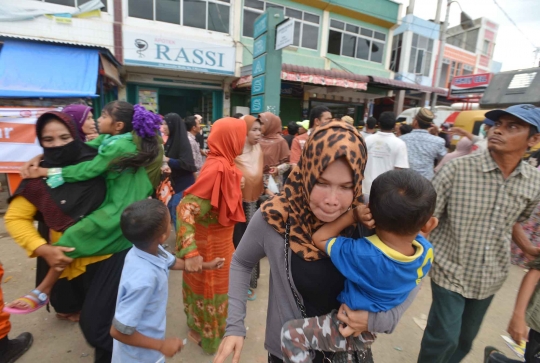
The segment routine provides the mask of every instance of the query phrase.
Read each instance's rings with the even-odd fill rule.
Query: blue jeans
[[[177,215],[176,210],[183,196],[183,190],[182,192],[174,194],[169,202],[167,206],[169,210],[171,218],[172,223],[176,231],[176,221]]]

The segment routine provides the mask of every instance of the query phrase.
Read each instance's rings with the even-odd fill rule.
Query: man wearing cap
[[[532,105],[516,105],[504,110],[495,110],[486,113],[486,117],[495,121],[488,133],[488,148],[485,152],[455,159],[448,163],[438,172],[433,181],[437,194],[437,202],[434,214],[439,220],[439,224],[429,238],[434,247],[435,254],[431,273],[432,303],[418,358],[418,363],[449,363],[460,362],[469,352],[491,301],[508,276],[509,266],[510,243],[512,239],[526,253],[535,257],[540,251],[529,242],[519,223],[528,219],[540,200],[540,172],[521,159],[527,149],[540,141],[540,110]]]
[[[412,125],[413,129],[411,133],[401,136],[401,138],[407,146],[409,164],[411,169],[416,171],[425,177],[430,180],[434,177],[434,171],[435,161],[441,159],[447,152],[445,145],[445,141],[441,138],[430,134],[428,130],[434,126],[433,122],[434,114],[426,108],[421,108],[415,117]]]

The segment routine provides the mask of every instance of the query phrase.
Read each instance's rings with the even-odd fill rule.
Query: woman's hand
[[[170,158],[169,158],[165,156],[163,156],[163,162],[168,163]]]
[[[40,167],[36,168],[29,168],[26,174],[27,176],[22,178],[27,179],[38,178],[47,177],[48,175],[48,170],[47,168],[42,168]]]
[[[354,217],[355,221],[362,224],[368,228],[370,229],[375,228],[375,222],[371,213],[369,207],[364,204],[360,204],[359,206],[353,209]]]
[[[245,177],[242,176],[240,184],[240,188],[243,189],[244,189],[245,185]]]
[[[356,336],[360,335],[363,331],[368,331],[368,322],[369,312],[360,310],[356,311],[352,310],[346,305],[342,304],[339,309],[337,317],[346,326],[340,326],[339,329],[340,333],[345,337],[352,335]]]
[[[27,162],[22,166],[20,170],[20,174],[23,179],[31,178],[29,175],[30,170],[35,169],[33,170],[37,170],[41,161],[43,157],[43,154],[39,154]]]
[[[35,249],[34,254],[45,259],[48,265],[52,268],[59,272],[64,270],[73,260],[73,259],[65,255],[65,252],[71,252],[75,250],[75,248],[47,245],[49,244],[45,244]]]
[[[234,352],[233,358],[232,359],[232,363],[240,363],[240,357],[243,346],[244,341],[244,337],[240,336],[226,336],[222,341],[218,349],[218,351],[212,363],[222,363],[226,361],[224,360]]]
[[[185,259],[185,271],[187,272],[194,273],[198,273],[202,271],[202,267],[203,259],[201,255]]]
[[[518,316],[514,315],[510,321],[508,326],[507,331],[515,342],[520,345],[522,341],[528,341],[528,330],[525,320],[524,316]]]

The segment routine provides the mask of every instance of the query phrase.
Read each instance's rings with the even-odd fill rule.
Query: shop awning
[[[282,64],[281,80],[306,83],[319,85],[340,87],[358,90],[367,90],[367,82],[369,82],[369,78],[363,75],[359,75],[342,71],[334,70],[326,70],[317,68],[293,65],[289,64]],[[236,83],[233,83],[233,88],[238,87],[238,88],[251,87],[252,75],[246,75],[237,80]]]
[[[99,50],[60,45],[6,39],[0,51],[0,97],[20,97],[24,98],[41,97],[97,97],[96,91],[99,63]]]
[[[369,83],[382,88],[386,88],[394,90],[410,90],[422,92],[427,93],[435,93],[446,96],[448,92],[446,89],[425,86],[413,83],[410,83],[388,78],[373,76],[369,76],[370,80]]]

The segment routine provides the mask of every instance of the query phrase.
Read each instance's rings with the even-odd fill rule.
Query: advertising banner
[[[37,155],[42,153],[42,149],[38,142],[35,131],[35,122],[40,115],[48,111],[57,110],[54,108],[0,108],[0,173],[18,173],[21,166],[27,161]]]
[[[458,76],[453,78],[451,84],[450,90],[450,94],[448,98],[461,99],[476,99],[481,98],[487,87],[491,79],[492,75],[491,73],[485,73],[481,74],[475,74],[464,76]]]

